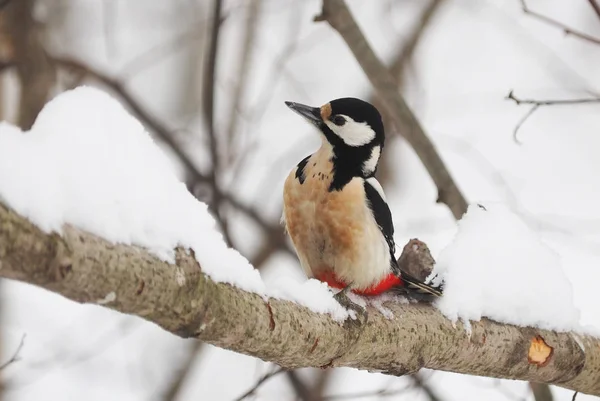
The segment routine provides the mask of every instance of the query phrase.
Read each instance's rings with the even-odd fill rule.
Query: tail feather
[[[435,286],[425,283],[410,275],[405,272],[401,272],[401,277],[407,288],[414,290],[419,293],[432,295],[436,297],[441,297],[443,292],[443,288],[441,285]]]

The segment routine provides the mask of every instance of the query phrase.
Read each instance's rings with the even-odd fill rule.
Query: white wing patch
[[[363,163],[363,167],[362,169],[364,174],[368,176],[368,175],[373,174],[376,168],[380,158],[381,151],[381,147],[379,146],[374,146],[371,152],[371,155],[368,160],[367,160]]]
[[[325,121],[326,125],[349,146],[358,147],[370,143],[375,137],[375,131],[365,122],[357,122],[348,116],[346,115],[342,115],[346,121],[345,125],[339,126],[330,121]]]
[[[381,185],[377,180],[375,177],[371,177],[366,180],[379,194],[383,200],[387,203],[387,200],[383,189]]]

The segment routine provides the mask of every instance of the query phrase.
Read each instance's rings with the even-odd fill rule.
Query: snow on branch
[[[548,383],[594,395],[600,395],[600,340],[589,336],[513,326],[485,319],[472,323],[470,336],[460,323],[456,327],[435,308],[425,304],[385,304],[395,317],[390,318],[369,307],[367,321],[348,319],[340,323],[328,314],[317,313],[291,301],[271,299],[222,283],[216,283],[207,276],[192,254],[178,249],[174,266],[139,247],[115,244],[70,226],[64,226],[62,236],[45,233],[20,215],[0,204],[0,277],[27,282],[62,295],[76,302],[100,304],[111,309],[143,318],[182,338],[194,337],[214,345],[276,363],[285,368],[345,366],[403,376],[424,367],[467,374]]]

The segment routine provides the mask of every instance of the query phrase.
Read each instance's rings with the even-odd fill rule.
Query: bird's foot
[[[358,317],[362,320],[366,320],[366,316],[367,314],[366,309],[355,303],[348,297],[348,293],[351,289],[351,285],[348,285],[340,291],[334,295],[334,299],[342,306],[346,309],[354,311]]]

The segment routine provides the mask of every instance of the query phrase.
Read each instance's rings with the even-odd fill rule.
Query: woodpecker
[[[441,296],[442,289],[423,282],[401,269],[395,257],[394,229],[391,212],[382,187],[375,177],[385,138],[382,118],[377,109],[369,103],[355,98],[339,98],[319,107],[313,107],[293,102],[284,102],[288,107],[317,127],[321,135],[322,143],[319,149],[299,162],[286,179],[283,192],[284,206],[282,220],[291,239],[302,267],[307,276],[326,282],[330,287],[348,290],[361,295],[376,295],[395,289],[414,295]]]

